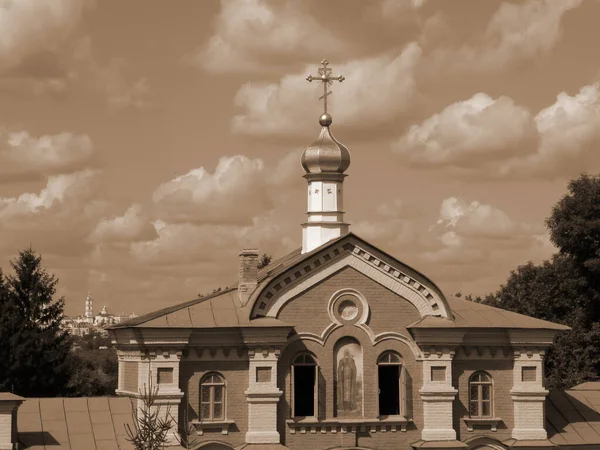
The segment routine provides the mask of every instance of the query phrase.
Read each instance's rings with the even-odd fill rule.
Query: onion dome
[[[332,122],[332,117],[327,113],[323,113],[318,121],[322,127],[319,137],[315,142],[304,150],[301,159],[301,163],[306,173],[336,173],[343,174],[348,168],[350,164],[350,153],[347,148],[333,137],[329,128]]]

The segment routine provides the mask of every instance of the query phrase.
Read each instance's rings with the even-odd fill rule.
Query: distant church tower
[[[308,183],[308,202],[307,221],[303,225],[302,253],[309,252],[332,239],[339,237],[348,233],[349,224],[343,221],[343,181],[346,176],[345,172],[350,164],[350,154],[347,148],[333,137],[329,128],[332,122],[332,118],[327,112],[327,96],[332,93],[326,89],[335,81],[344,81],[344,76],[332,76],[327,60],[323,60],[318,76],[308,75],[307,81],[319,81],[323,84],[324,92],[320,99],[324,99],[324,113],[319,117],[319,122],[322,127],[319,137],[313,144],[304,150],[301,159],[302,165],[306,173],[304,177]]]
[[[93,310],[93,301],[91,296],[89,292],[88,294],[85,301],[85,312],[84,317],[89,320],[93,320],[93,315],[94,317]]]

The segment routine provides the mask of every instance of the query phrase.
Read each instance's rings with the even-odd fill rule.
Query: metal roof
[[[600,382],[585,383],[566,391],[551,391],[546,402],[546,427],[548,432],[549,440],[556,445],[600,445]]]
[[[126,397],[92,397],[88,398],[28,398],[18,409],[17,421],[19,442],[28,450],[89,450],[133,450],[133,446],[126,439],[125,423],[132,424],[131,401]]]
[[[179,328],[211,328],[256,326],[260,324],[255,320],[249,321],[249,309],[252,305],[241,306],[237,298],[237,283],[213,294],[152,312],[107,328],[114,329],[134,327]],[[438,317],[425,317],[410,326],[416,328],[495,328],[568,330],[569,327],[482,304],[450,296],[447,300],[455,320]],[[351,237],[370,245],[372,245],[352,233],[330,240],[325,246],[319,247],[302,255],[300,248],[272,262],[258,272],[258,281],[259,285],[267,280],[272,279],[326,247],[330,246],[341,240]],[[260,326],[284,326],[285,324],[275,319],[267,320],[261,319]],[[429,278],[424,277],[434,285]]]
[[[454,316],[454,321],[440,317],[426,317],[409,326],[409,328],[489,328],[514,329],[536,329],[559,330],[570,330],[568,326],[563,325],[539,319],[498,308],[454,297],[450,297],[448,300],[449,305]]]

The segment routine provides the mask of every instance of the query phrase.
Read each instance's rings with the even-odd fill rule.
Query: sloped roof
[[[248,319],[252,303],[242,307],[237,298],[237,282],[222,291],[146,314],[109,327],[107,329],[114,329],[134,327],[179,328],[209,328],[262,326],[269,327],[287,325],[274,318]],[[569,327],[519,314],[498,308],[450,296],[447,300],[455,320],[438,317],[426,317],[412,324],[410,328],[495,328],[568,330]],[[367,241],[353,234],[353,232],[330,241],[325,245],[303,254],[299,248],[272,262],[258,273],[259,286],[276,277],[290,268],[339,241],[351,237],[370,245]],[[395,258],[382,252],[391,258]]]
[[[18,440],[27,450],[78,450],[82,449],[123,450],[133,450],[133,446],[126,439],[125,423],[132,424],[131,407],[131,400],[126,397],[91,397],[89,398],[29,398],[19,407],[17,415]]]
[[[560,330],[570,330],[567,326],[539,319],[502,309],[470,301],[455,297],[451,297],[447,299],[454,317],[454,321],[439,317],[426,317],[412,324],[409,328],[491,328],[514,329],[537,329]]]
[[[585,383],[565,391],[551,391],[546,401],[546,427],[550,441],[557,445],[600,445],[600,383]]]
[[[237,288],[229,288],[214,294],[137,317],[129,321],[111,326],[110,329],[114,329],[134,327],[155,328],[226,328],[249,327],[269,327],[286,326],[285,322],[272,318],[263,318],[250,320],[246,308],[241,307],[237,295]]]

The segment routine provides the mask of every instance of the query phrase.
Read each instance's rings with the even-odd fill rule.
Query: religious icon
[[[338,367],[338,411],[352,411],[356,410],[356,383],[357,369],[354,359],[351,355],[349,350],[344,350],[344,356],[340,361]]]
[[[361,345],[355,338],[347,336],[340,339],[334,346],[335,363],[334,370],[335,415],[338,417],[353,418],[357,418],[363,416],[363,357]]]

